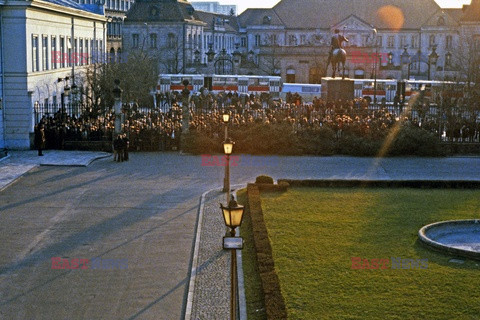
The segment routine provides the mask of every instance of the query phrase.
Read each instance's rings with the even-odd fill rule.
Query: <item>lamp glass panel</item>
[[[231,222],[233,227],[237,227],[240,226],[242,221],[244,208],[242,207],[238,207],[236,208],[231,208]]]
[[[224,143],[224,150],[225,154],[229,155],[232,154],[233,148],[233,143]]]

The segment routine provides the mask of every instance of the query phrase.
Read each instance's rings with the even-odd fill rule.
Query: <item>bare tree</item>
[[[142,106],[147,106],[152,105],[153,100],[150,94],[151,90],[155,88],[158,80],[158,58],[150,56],[142,51],[135,51],[129,55],[127,59],[121,62],[94,64],[89,67],[82,78],[88,93],[86,96],[87,104],[92,108],[92,112],[97,113],[103,113],[113,106],[114,99],[112,93],[115,79],[121,80],[121,87],[123,91],[122,98],[123,102],[130,102],[137,103]]]
[[[259,58],[259,69],[263,72],[269,75],[280,75],[281,66],[281,62],[280,58],[281,49],[278,43],[277,38],[275,34],[268,34],[264,39],[264,45],[261,54]]]

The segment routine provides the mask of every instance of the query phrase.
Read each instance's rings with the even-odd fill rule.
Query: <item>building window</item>
[[[447,35],[446,38],[446,49],[452,49],[452,37],[451,35]]]
[[[418,36],[414,35],[412,35],[411,38],[411,48],[418,48],[419,43],[418,42]]]
[[[241,47],[245,48],[247,45],[247,41],[246,37],[242,37],[241,40]]]
[[[66,60],[65,57],[65,39],[64,37],[60,37],[60,52],[61,56],[60,63],[60,67],[63,68],[65,67]]]
[[[451,61],[452,55],[449,53],[448,52],[445,56],[445,65],[446,67],[450,67],[451,65]]]
[[[139,34],[132,34],[132,48],[138,48],[139,46]]]
[[[439,17],[437,21],[437,25],[440,26],[444,26],[445,24],[445,18],[443,17]]]
[[[156,33],[152,33],[151,35],[150,33],[150,48],[153,48],[151,49],[157,48],[157,35]]]
[[[377,36],[376,45],[378,47],[383,47],[383,40],[382,36]]]
[[[168,48],[175,48],[176,44],[176,38],[175,34],[169,33],[167,39],[167,44]]]
[[[256,34],[258,35],[255,35],[255,46],[258,47],[260,46],[260,35]]]
[[[57,52],[56,38],[57,37],[53,36],[51,38],[51,57],[52,55],[51,61],[51,65],[52,69],[56,69],[59,55],[59,52]]]
[[[429,46],[432,47],[436,45],[436,39],[435,35],[430,35],[429,38]]]
[[[395,37],[393,36],[388,36],[387,43],[387,47],[390,48],[394,48],[395,44]]]
[[[85,57],[86,55],[85,63],[88,64],[89,64],[91,60],[90,61],[89,50],[89,40],[87,39],[85,39]]]
[[[300,34],[300,43],[301,45],[305,45],[307,41],[306,40],[306,35],[302,34],[301,36]]]
[[[289,83],[295,83],[296,81],[296,70],[293,68],[291,67],[287,69],[286,76],[286,82]]]
[[[71,62],[76,65],[80,64],[79,63],[78,54],[79,53],[78,40],[76,37],[74,40],[74,49],[73,56],[70,58],[74,61]]]
[[[83,65],[85,63],[84,54],[84,46],[83,39],[80,39],[79,42],[80,55],[79,56],[79,65]]]
[[[288,42],[290,46],[296,46],[297,44],[297,39],[295,35],[289,35],[288,38]]]
[[[400,48],[405,48],[403,47],[407,46],[407,36],[403,35],[401,35],[400,38]]]
[[[48,36],[43,36],[42,39],[42,70],[47,70],[49,69],[48,64],[49,63],[48,56],[49,58],[48,49]]]
[[[36,35],[32,35],[32,72],[39,71],[39,43],[38,36]]]
[[[70,38],[69,36],[67,39],[67,45],[68,51],[67,49],[68,55],[68,62],[67,64],[69,67],[72,66],[72,53],[73,49],[71,36]]]

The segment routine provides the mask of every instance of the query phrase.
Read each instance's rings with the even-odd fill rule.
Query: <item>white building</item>
[[[0,35],[1,79],[2,108],[0,111],[2,119],[0,146],[11,149],[27,149],[31,147],[31,143],[39,105],[48,104],[57,108],[68,101],[69,97],[65,96],[64,89],[65,85],[73,86],[75,77],[80,78],[87,65],[104,58],[106,39],[106,20],[103,13],[103,5],[79,4],[70,0],[52,0],[48,1],[36,0],[19,2],[7,0],[0,2],[1,31]]]
[[[237,6],[235,5],[222,5],[218,2],[214,1],[194,1],[193,0],[192,5],[195,9],[196,10],[201,11],[221,14],[226,15],[230,15],[232,11],[235,14],[237,14]]]

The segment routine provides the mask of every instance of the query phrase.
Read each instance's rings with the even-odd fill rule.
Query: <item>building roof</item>
[[[433,13],[442,11],[434,0],[419,0],[415,1],[397,0],[283,0],[271,9],[248,10],[241,14],[240,18],[242,26],[246,25],[255,24],[262,20],[264,15],[271,14],[272,18],[272,24],[276,23],[285,25],[286,28],[301,29],[307,28],[312,29],[318,28],[323,29],[327,29],[350,16],[353,15],[371,24],[375,27],[381,29],[395,29],[392,25],[392,20],[395,20],[394,26],[400,25],[404,29],[418,29],[428,21]]]
[[[463,13],[464,13],[461,19],[459,20],[462,22],[480,22],[480,0],[472,0],[470,5],[465,5],[463,8]]]
[[[246,9],[239,17],[239,22],[242,27],[245,28],[249,26],[267,25],[284,26],[284,24],[274,9]]]
[[[104,7],[103,5],[91,4],[80,4],[72,0],[43,0],[43,1],[70,8],[74,9],[81,10],[96,14],[104,15]]]
[[[127,12],[125,22],[180,22],[196,20],[200,21],[194,8],[188,1],[184,0],[136,0],[130,10]]]
[[[462,8],[443,8],[442,10],[454,19],[455,21],[459,22],[461,19],[464,13]]]

